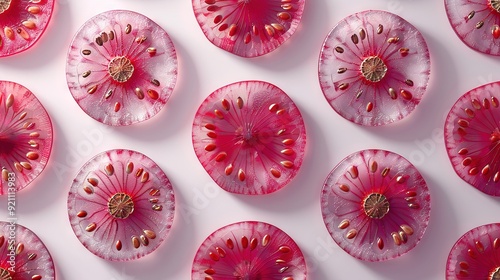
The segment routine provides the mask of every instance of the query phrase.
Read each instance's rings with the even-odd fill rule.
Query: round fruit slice
[[[192,271],[192,280],[237,279],[295,280],[306,280],[306,263],[303,255],[298,246],[291,237],[280,229],[270,224],[254,221],[244,221],[225,226],[215,231],[202,243],[195,256]]]
[[[448,18],[453,29],[458,36],[466,45],[475,50],[484,53],[492,55],[500,55],[500,0],[494,0],[475,1],[469,0],[445,0],[445,7]]]
[[[54,0],[0,0],[0,57],[10,56],[28,49],[34,45],[44,32],[47,27],[53,12]]]
[[[260,81],[244,81],[231,84],[218,89],[206,98],[197,111],[193,126],[193,143],[195,152],[200,162],[208,173],[220,187],[229,192],[241,194],[267,194],[279,190],[293,179],[301,166],[304,155],[306,140],[305,126],[301,114],[291,99],[279,88],[269,83]]]
[[[404,254],[416,246],[422,237],[427,227],[430,216],[430,196],[425,180],[411,163],[399,155],[388,151],[380,150],[364,150],[352,154],[347,157],[336,166],[327,177],[322,190],[321,205],[324,222],[333,239],[341,248],[354,257],[363,260],[372,262],[392,259]]]
[[[119,149],[105,152],[96,156],[84,165],[76,177],[69,192],[68,207],[70,223],[76,235],[83,245],[93,253],[104,259],[114,261],[126,261],[136,259],[149,254],[159,247],[169,232],[173,222],[175,205],[173,188],[165,173],[150,159],[144,155],[134,151]]]
[[[0,221],[0,279],[5,280],[23,280],[27,279],[38,280],[55,280],[55,270],[52,258],[46,247],[36,234],[22,225],[10,222]]]
[[[445,143],[449,157],[454,169],[458,176],[477,189],[487,194],[495,196],[500,196],[500,110],[499,106],[500,92],[500,82],[494,82],[473,89],[461,96],[451,109],[447,117],[445,125]]]
[[[430,72],[430,57],[426,42],[420,32],[413,26],[401,17],[385,11],[370,10],[351,15],[339,22],[330,32],[324,41],[319,60],[319,79],[321,88],[327,100],[334,110],[346,119],[360,125],[371,126],[385,125],[402,119],[411,113],[419,103],[427,88]]]
[[[203,32],[209,41],[218,47],[239,56],[246,57],[254,57],[266,54],[274,50],[290,38],[297,28],[300,23],[305,4],[305,0],[257,0],[249,1],[227,0],[192,0],[193,9],[197,20]]]
[[[473,280],[480,279],[491,280],[500,279],[500,223],[493,223],[480,226],[472,229],[459,238],[452,248],[448,257],[446,271],[446,280]]]
[[[68,55],[66,73],[69,89],[80,107],[91,117],[105,124],[118,126],[123,125],[128,125],[146,120],[157,114],[164,107],[174,88],[177,77],[177,60],[175,48],[166,31],[150,19],[141,14],[130,11],[120,10],[112,10],[100,14],[87,21],[79,30],[73,40]]]
[[[53,140],[53,130],[50,118],[43,106],[31,91],[19,84],[8,81],[0,81],[0,115],[2,119],[0,123],[0,166],[1,170],[0,189],[0,195],[2,195],[23,189],[39,175],[44,169],[48,161],[51,152]]]

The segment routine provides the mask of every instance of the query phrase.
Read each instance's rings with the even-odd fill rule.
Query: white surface
[[[243,59],[216,48],[204,37],[194,17],[189,0],[141,0],[85,1],[59,0],[49,29],[34,48],[22,54],[0,60],[0,79],[18,82],[34,92],[52,116],[55,132],[54,147],[50,163],[42,175],[28,188],[18,194],[17,221],[35,231],[51,251],[56,265],[58,279],[80,280],[95,279],[190,279],[191,263],[197,248],[207,235],[223,225],[242,220],[259,220],[275,224],[293,237],[302,249],[307,259],[310,280],[343,279],[444,279],[445,263],[449,250],[457,238],[471,228],[485,223],[498,222],[499,200],[486,196],[469,186],[455,175],[447,158],[441,133],[445,114],[462,93],[485,82],[500,79],[498,58],[479,54],[469,49],[457,38],[447,20],[443,0],[364,0],[354,1],[332,0],[308,0],[301,26],[288,42],[271,54],[253,59]],[[299,175],[284,189],[268,196],[248,197],[231,195],[220,190],[205,172],[197,160],[191,144],[191,123],[197,107],[208,94],[220,86],[245,79],[259,79],[273,83],[287,92],[302,111],[308,130],[307,154]],[[416,26],[423,34],[430,48],[432,64],[430,86],[422,102],[408,118],[394,125],[375,128],[360,127],[343,119],[330,108],[320,90],[317,75],[317,60],[323,39],[335,24],[345,16],[366,9],[384,9],[398,14]],[[67,89],[65,78],[65,63],[68,46],[74,34],[87,19],[108,9],[128,9],[143,13],[165,28],[174,42],[179,56],[179,79],[172,97],[160,114],[143,124],[120,128],[109,128],[91,119],[79,108]],[[423,174],[430,188],[432,201],[431,221],[423,239],[411,252],[397,259],[381,263],[367,263],[354,259],[339,248],[329,236],[321,218],[319,196],[322,184],[329,171],[344,157],[352,152],[367,148],[383,148],[399,153],[413,162]],[[69,187],[80,166],[95,154],[111,148],[135,149],[151,157],[167,174],[174,185],[178,210],[171,233],[159,249],[147,257],[129,263],[111,263],[98,258],[84,248],[72,232],[67,215],[66,201]],[[0,217],[7,217],[5,206],[0,208]],[[4,197],[0,205],[6,205]],[[89,133],[95,137],[86,138]]]

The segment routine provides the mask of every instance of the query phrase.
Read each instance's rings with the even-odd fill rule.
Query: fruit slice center
[[[0,14],[1,14],[7,10],[9,9],[11,2],[11,0],[0,0]]]
[[[371,218],[376,219],[380,219],[384,217],[389,211],[390,206],[388,201],[386,197],[384,195],[377,193],[373,193],[366,197],[363,203],[363,208],[365,213]]]
[[[134,71],[134,67],[130,60],[123,56],[119,56],[121,57],[116,57],[111,60],[108,65],[108,72],[113,79],[114,80],[120,83],[123,83],[129,80],[132,76]]]
[[[497,267],[496,269],[492,271],[489,278],[487,279],[492,280],[500,280],[500,267]]]
[[[494,10],[495,10],[500,13],[500,0],[491,0],[489,1],[491,6]]]
[[[3,268],[0,268],[0,280],[11,280],[13,279],[9,271]]]
[[[134,203],[132,199],[128,194],[122,193],[117,193],[111,197],[108,203],[108,210],[111,215],[115,218],[124,219],[128,217],[129,215],[133,213],[134,209]]]
[[[372,56],[364,59],[361,64],[360,67],[361,72],[364,78],[372,82],[378,82],[383,79],[387,72],[387,67],[383,60],[377,56]]]

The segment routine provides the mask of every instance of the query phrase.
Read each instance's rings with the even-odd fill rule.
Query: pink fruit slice
[[[68,55],[66,73],[69,89],[80,107],[91,117],[105,124],[118,126],[128,125],[146,120],[157,114],[166,104],[174,88],[177,77],[177,60],[175,48],[166,31],[146,16],[131,11],[119,10],[112,10],[97,15],[86,22],[77,33],[73,40]]]
[[[485,0],[481,1],[469,0],[445,0],[445,7],[448,18],[453,29],[460,39],[470,48],[480,52],[492,55],[500,55],[500,1],[496,0]]]
[[[249,1],[227,0],[192,0],[193,9],[197,20],[203,32],[209,41],[218,47],[239,56],[246,57],[257,57],[268,53],[276,49],[292,36],[300,23],[305,4],[305,0],[257,0]]]
[[[0,189],[0,195],[2,195],[23,189],[37,177],[44,169],[48,161],[51,152],[53,140],[53,130],[50,118],[43,106],[31,91],[19,84],[8,81],[0,81],[0,166],[1,170]]]
[[[305,126],[299,110],[290,98],[279,88],[269,83],[260,81],[244,81],[227,85],[218,89],[208,96],[198,109],[193,123],[193,143],[195,152],[200,162],[208,173],[220,187],[229,192],[241,194],[267,194],[281,189],[295,177],[301,165],[304,155],[306,140]]]
[[[0,0],[0,57],[9,56],[27,50],[35,44],[44,32],[48,25],[53,11],[54,4],[54,0]]]
[[[19,224],[4,221],[0,221],[0,279],[5,280],[56,280],[54,264],[51,255],[46,247],[36,234],[29,229]]]
[[[458,176],[477,189],[487,194],[495,196],[500,196],[500,110],[499,106],[500,92],[500,81],[483,85],[469,91],[459,98],[450,111],[447,117],[445,125],[445,141],[448,154],[454,169]]]
[[[319,60],[319,79],[322,90],[327,100],[334,110],[346,119],[360,125],[371,126],[385,125],[402,119],[411,113],[420,102],[427,88],[430,72],[430,57],[426,42],[420,32],[412,25],[401,17],[385,11],[369,10],[350,15],[338,23],[330,32],[324,41]]]
[[[280,229],[268,223],[253,221],[245,221],[231,224],[218,229],[208,237],[200,246],[195,256],[192,269],[192,280],[241,279],[291,280],[306,280],[306,265],[304,257],[298,246],[291,237]]]
[[[354,257],[362,260],[371,262],[389,260],[404,254],[414,248],[421,239],[427,227],[430,216],[430,196],[425,180],[411,163],[399,155],[388,151],[380,150],[363,150],[350,155],[340,162],[329,174],[322,189],[321,202],[322,215],[326,226],[335,242],[345,251]]]
[[[150,159],[141,153],[129,150],[118,149],[107,151],[97,155],[84,165],[76,177],[70,189],[68,200],[68,208],[70,223],[77,237],[87,249],[96,255],[104,259],[114,261],[125,261],[137,259],[149,254],[158,248],[169,232],[173,222],[175,204],[173,188],[165,173]]]
[[[500,223],[493,223],[480,226],[472,229],[459,238],[452,248],[449,254],[446,266],[446,280],[477,280],[479,279],[494,280],[500,278]]]

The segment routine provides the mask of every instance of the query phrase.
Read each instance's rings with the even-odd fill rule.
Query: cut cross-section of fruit
[[[427,89],[430,72],[430,57],[426,42],[420,32],[412,25],[401,17],[385,11],[369,10],[350,15],[338,23],[330,32],[324,42],[319,59],[319,80],[321,88],[327,100],[334,110],[346,119],[360,125],[371,126],[385,125],[403,119],[412,112],[419,103]]]
[[[266,54],[276,49],[292,36],[300,23],[305,4],[305,0],[247,0],[243,1],[237,0],[192,0],[193,9],[197,20],[203,32],[209,41],[218,47],[239,56],[246,57],[254,57]]]
[[[8,56],[19,53],[28,49],[34,45],[45,31],[52,15],[54,4],[54,0],[0,0],[0,57]]]
[[[53,140],[53,129],[50,117],[43,106],[31,91],[19,84],[8,81],[0,81],[0,116],[2,120],[0,123],[0,166],[1,170],[0,187],[0,195],[2,195],[23,189],[37,177],[44,169],[49,159],[51,153]]]
[[[290,98],[279,88],[269,83],[260,81],[244,81],[227,85],[218,89],[208,96],[198,109],[193,123],[193,143],[195,152],[200,162],[208,173],[220,187],[229,192],[243,194],[267,194],[281,189],[295,177],[302,163],[305,151],[306,137],[305,126],[299,110]]]
[[[119,149],[104,152],[96,156],[84,165],[76,177],[70,189],[68,200],[68,208],[70,223],[77,237],[87,249],[96,255],[104,259],[114,261],[126,261],[140,258],[156,250],[167,236],[173,223],[175,204],[174,193],[171,183],[163,171],[151,159],[135,151]]]
[[[445,125],[445,141],[447,152],[454,169],[458,176],[477,189],[489,195],[500,196],[500,100],[500,82],[494,82],[480,86],[469,91],[460,97],[454,105],[448,114]]]
[[[300,249],[293,239],[280,229],[273,225],[267,223],[254,221],[244,221],[235,223],[222,227],[211,234],[200,246],[194,259],[192,270],[192,280],[239,279],[293,280],[305,280],[307,273],[306,262]]]
[[[428,224],[430,216],[430,196],[428,188],[424,179],[419,172],[411,163],[401,156],[392,152],[381,150],[363,150],[350,155],[340,162],[329,174],[322,189],[321,202],[322,213],[325,224],[333,239],[341,248],[354,257],[366,261],[382,261],[395,258],[406,253],[417,245],[423,236]]]
[[[491,280],[495,280],[500,279],[500,223],[493,223],[479,226],[470,230],[460,237],[453,246],[449,254],[446,266],[446,280],[476,280],[480,279]]]
[[[10,222],[0,221],[0,279],[5,280],[56,280],[54,264],[51,256],[47,248],[37,235],[29,229],[22,225]]]
[[[474,50],[491,55],[500,55],[500,0],[485,0],[481,1],[471,0],[445,0],[445,7],[448,18],[453,29],[459,38],[469,47]]]
[[[112,10],[97,15],[86,22],[77,33],[70,47],[67,61],[66,74],[68,86],[74,98],[82,109],[91,117],[105,124],[118,126],[131,124],[147,120],[157,114],[165,105],[172,93],[177,79],[177,58],[174,46],[166,31],[150,19],[141,14],[130,11],[120,10]]]

